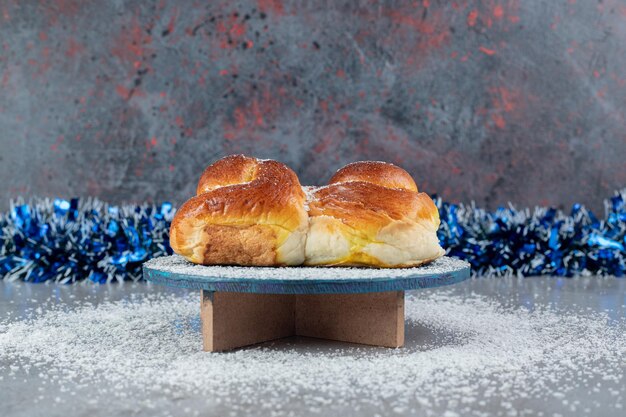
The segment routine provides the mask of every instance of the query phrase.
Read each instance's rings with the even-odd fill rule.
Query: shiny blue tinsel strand
[[[35,199],[27,204],[21,201],[13,203],[8,213],[0,214],[0,277],[10,280],[23,280],[33,282],[53,281],[71,283],[85,279],[100,283],[141,279],[141,263],[148,259],[172,253],[169,243],[169,227],[175,211],[171,203],[112,206],[95,199],[80,199],[64,200]],[[464,259],[471,263],[474,274],[484,276],[516,276],[554,275],[558,276],[603,275],[623,276],[626,268],[626,188],[605,202],[606,212],[602,221],[580,204],[575,204],[569,214],[552,208],[541,208],[518,210],[511,206],[491,212],[471,205],[459,205],[446,203],[435,197],[441,220],[439,238],[448,255]]]
[[[441,226],[437,234],[448,255],[463,259],[471,263],[473,274],[481,276],[503,276],[510,275],[525,276],[546,275],[561,276],[610,275],[620,277],[624,275],[626,266],[626,188],[605,201],[605,218],[601,220],[580,204],[574,204],[569,214],[553,208],[538,207],[533,210],[517,210],[512,206],[491,212],[469,205],[458,205],[442,202],[440,198],[434,198],[441,217]]]
[[[113,206],[94,199],[51,200],[47,199],[34,199],[28,205],[22,202],[12,203],[8,213],[0,215],[0,277],[10,280],[23,280],[33,282],[41,282],[51,280],[63,283],[71,283],[85,279],[100,283],[141,279],[141,264],[147,259],[172,253],[169,243],[169,226],[174,213],[173,206],[169,202],[158,206],[149,204]]]

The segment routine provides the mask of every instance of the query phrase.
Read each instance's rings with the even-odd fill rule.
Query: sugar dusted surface
[[[290,281],[311,279],[320,280],[367,280],[416,277],[422,275],[441,275],[452,272],[461,268],[469,267],[469,263],[449,257],[443,257],[423,266],[408,268],[390,268],[384,269],[376,268],[336,267],[253,267],[231,266],[209,266],[197,265],[189,262],[179,255],[155,258],[145,263],[144,266],[166,272],[184,275],[212,278],[246,278],[262,280],[266,279]]]
[[[288,416],[366,415],[461,416],[598,416],[623,415],[626,395],[626,282],[614,279],[564,280],[541,278],[533,279],[470,280],[451,287],[420,291],[406,296],[407,346],[400,349],[384,349],[295,338],[225,353],[201,353],[198,293],[150,285],[100,286],[60,286],[0,283],[0,399],[4,416],[127,415],[151,416],[180,415],[224,416],[255,415]]]

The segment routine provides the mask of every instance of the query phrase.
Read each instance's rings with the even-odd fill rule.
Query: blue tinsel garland
[[[169,243],[169,226],[175,210],[169,202],[157,207],[149,204],[113,206],[94,199],[51,200],[45,199],[35,199],[29,204],[13,204],[8,214],[0,215],[0,276],[10,280],[19,279],[35,282],[51,280],[66,283],[87,279],[100,283],[141,279],[141,263],[153,257],[171,254]]]
[[[157,206],[148,204],[115,206],[92,199],[53,200],[35,199],[29,204],[13,204],[9,212],[0,216],[0,277],[11,280],[18,279],[35,282],[51,280],[66,283],[87,279],[101,283],[113,281],[141,279],[141,263],[147,259],[172,253],[169,244],[169,226],[174,213],[172,205],[168,203]],[[579,204],[574,205],[570,214],[551,208],[516,210],[512,206],[491,212],[469,205],[447,204],[436,198],[442,222],[438,234],[449,255],[470,261],[474,274],[491,276],[516,275],[524,276],[541,275],[575,276],[582,275],[607,275],[622,276],[626,268],[626,188],[605,202],[607,215],[601,221]]]
[[[601,221],[581,204],[574,204],[569,215],[553,208],[538,207],[533,210],[517,210],[512,206],[489,212],[473,206],[443,203],[439,198],[435,200],[440,212],[441,226],[438,232],[439,238],[448,255],[470,261],[474,275],[494,276],[515,275],[521,276],[552,275],[570,277],[584,275],[604,275],[623,276],[626,268],[626,188],[605,201],[606,216]]]

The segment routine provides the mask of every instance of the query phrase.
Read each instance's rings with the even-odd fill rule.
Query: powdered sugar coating
[[[345,267],[252,267],[230,266],[205,266],[193,264],[178,255],[154,259],[144,264],[143,273],[146,280],[159,284],[168,286],[210,291],[282,294],[332,294],[339,293],[350,294],[421,289],[456,284],[470,277],[469,265],[463,261],[450,258],[441,258],[426,266],[400,269],[355,268]]]
[[[173,274],[212,278],[237,279],[246,278],[258,280],[282,280],[287,281],[310,280],[326,280],[330,281],[345,280],[383,280],[397,278],[409,278],[418,276],[441,275],[449,274],[464,268],[470,268],[468,263],[454,258],[442,257],[426,265],[408,268],[367,268],[345,267],[262,267],[227,266],[218,265],[214,266],[197,265],[189,262],[179,255],[173,255],[165,257],[154,258],[144,263],[145,267]]]

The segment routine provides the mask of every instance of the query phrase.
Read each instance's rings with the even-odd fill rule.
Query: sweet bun
[[[309,227],[305,250],[305,263],[309,265],[340,265],[390,267],[416,266],[436,259],[445,253],[439,244],[436,232],[440,222],[437,207],[426,193],[418,193],[414,180],[406,171],[394,165],[381,162],[356,162],[341,169],[332,177],[328,186],[310,189],[308,193]]]
[[[170,243],[173,250],[193,263],[202,264],[230,264],[259,266],[282,265],[298,265],[304,262],[304,250],[308,221],[305,205],[305,195],[295,173],[284,164],[270,160],[261,160],[240,155],[226,157],[209,166],[202,175],[197,187],[197,195],[183,204],[174,217],[170,231]]]
[[[177,212],[172,222],[170,233],[170,243],[173,250],[193,263],[204,264],[228,264],[258,266],[297,265],[340,265],[386,267],[404,267],[420,265],[442,256],[445,252],[439,245],[436,233],[439,225],[439,216],[436,206],[427,194],[419,193],[414,180],[406,171],[394,165],[382,162],[359,162],[348,165],[338,171],[324,187],[302,187],[295,173],[285,165],[276,161],[256,159],[240,155],[222,158],[205,169],[197,186],[196,196],[187,201]]]

